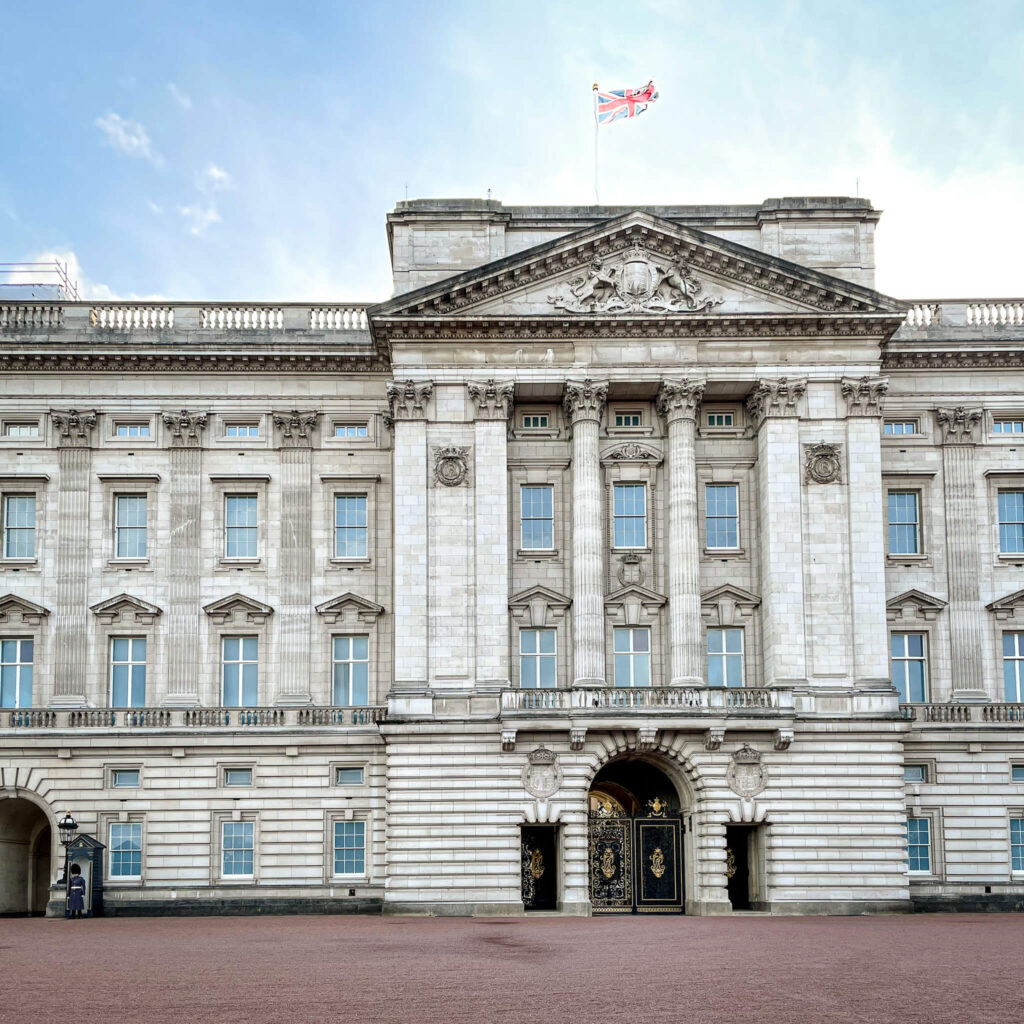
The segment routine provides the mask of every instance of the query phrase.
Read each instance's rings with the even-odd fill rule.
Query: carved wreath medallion
[[[557,762],[557,756],[551,751],[542,747],[528,753],[528,764],[523,768],[522,779],[523,786],[530,795],[538,799],[547,799],[560,789],[563,779],[563,773]]]
[[[841,445],[821,442],[817,444],[804,446],[805,464],[805,482],[823,484],[842,483],[841,460]]]
[[[735,752],[726,774],[726,780],[730,789],[740,797],[750,798],[765,790],[767,783],[766,770],[761,761],[761,753],[753,748],[745,745]]]
[[[434,477],[436,482],[442,486],[453,487],[458,486],[466,480],[468,473],[468,461],[469,447],[450,445],[434,449]]]

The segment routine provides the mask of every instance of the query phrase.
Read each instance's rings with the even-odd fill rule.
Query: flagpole
[[[597,113],[598,89],[598,85],[595,81],[592,88],[593,98],[594,136],[594,184],[595,204],[600,206],[599,193],[598,154],[598,126],[599,128]]]

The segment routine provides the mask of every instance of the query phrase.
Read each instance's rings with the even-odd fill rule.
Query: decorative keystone
[[[775,731],[773,742],[773,746],[775,750],[780,752],[788,750],[793,740],[795,730],[787,728],[781,728]]]
[[[710,728],[705,732],[704,743],[704,747],[706,751],[718,751],[724,739],[725,732],[725,728]]]
[[[570,731],[570,749],[573,751],[581,751],[584,745],[587,731],[585,727],[581,726],[571,726]]]
[[[516,748],[516,744],[517,730],[513,729],[503,729],[501,735],[501,748],[503,752],[514,752]]]
[[[653,727],[640,727],[637,733],[636,749],[639,751],[649,751],[655,749],[657,744],[658,730]]]

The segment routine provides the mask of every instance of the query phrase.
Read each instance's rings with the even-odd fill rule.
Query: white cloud
[[[202,235],[212,224],[220,222],[221,218],[213,202],[207,202],[181,207],[179,211],[189,224],[190,233],[197,236]]]
[[[81,300],[110,301],[134,300],[141,301],[164,301],[164,296],[156,294],[144,296],[133,293],[125,296],[116,294],[108,285],[91,280],[85,273],[75,252],[69,249],[55,250],[50,249],[32,254],[29,258],[30,262],[44,264],[60,263],[66,267],[67,276],[71,283],[77,286]],[[39,272],[22,272],[11,277],[9,284],[26,283],[39,279]]]
[[[234,188],[233,177],[225,170],[210,162],[197,180],[197,186],[204,194]]]
[[[192,99],[185,93],[181,90],[173,83],[167,83],[167,89],[172,97],[182,110],[189,110],[193,107]]]
[[[149,135],[141,124],[122,117],[113,111],[104,116],[96,119],[95,124],[103,132],[106,142],[118,152],[129,157],[145,159],[156,166],[162,165],[163,159],[153,148]]]
[[[163,207],[152,200],[147,200],[146,203],[148,209],[154,214],[159,215],[163,213]]]

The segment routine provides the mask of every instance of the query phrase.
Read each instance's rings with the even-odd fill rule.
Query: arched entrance
[[[671,780],[657,765],[641,757],[629,756],[604,765],[594,778],[588,795],[590,900],[594,914],[649,913],[681,913],[684,905],[683,872],[682,810],[679,792]]]
[[[47,815],[40,806],[28,799],[0,799],[0,915],[19,915],[44,914],[47,906],[51,876],[52,835]]]

